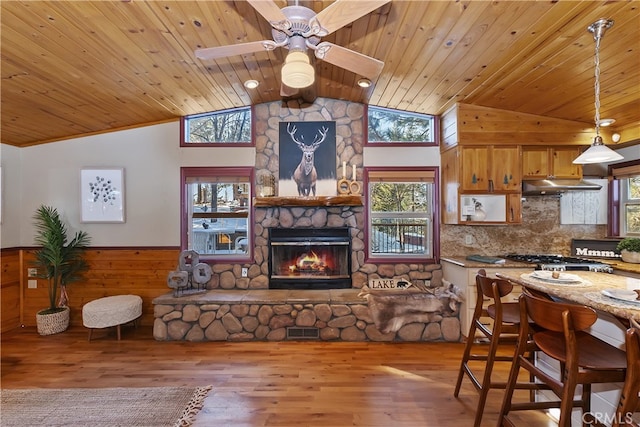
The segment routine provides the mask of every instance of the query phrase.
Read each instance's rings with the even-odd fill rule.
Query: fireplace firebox
[[[333,228],[269,228],[269,289],[328,289],[351,288],[351,244],[350,231],[348,227],[337,227]]]

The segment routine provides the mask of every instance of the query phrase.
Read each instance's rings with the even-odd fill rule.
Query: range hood
[[[556,180],[544,179],[546,180],[541,180],[523,181],[523,195],[555,195],[570,191],[600,190],[602,186],[598,184],[583,180],[560,179]]]

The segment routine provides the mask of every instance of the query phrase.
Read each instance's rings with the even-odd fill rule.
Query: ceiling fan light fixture
[[[592,24],[586,29],[594,35],[595,45],[595,54],[594,58],[595,70],[594,74],[595,110],[594,120],[595,124],[596,135],[591,146],[573,161],[574,164],[583,164],[604,163],[623,160],[623,156],[604,145],[602,137],[600,135],[600,126],[608,126],[614,122],[607,118],[608,124],[602,124],[606,121],[600,119],[600,43],[604,35],[606,29],[610,28],[615,22],[609,19],[600,19]]]
[[[301,51],[292,51],[287,56],[281,72],[283,84],[291,88],[305,88],[313,84],[315,77],[315,72],[314,67],[310,64],[310,60],[307,54]]]

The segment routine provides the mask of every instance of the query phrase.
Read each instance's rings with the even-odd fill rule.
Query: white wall
[[[440,154],[439,147],[374,147],[368,146],[364,148],[363,158],[365,167],[376,166],[392,166],[396,167],[405,166],[440,166]]]
[[[638,145],[635,145],[624,148],[617,150],[616,151],[624,157],[624,161],[628,161],[633,160],[640,159],[640,144],[636,144]]]
[[[180,166],[200,166],[255,165],[255,148],[180,148],[179,143],[179,121],[169,123],[85,137],[19,149],[2,145],[3,186],[11,189],[4,195],[2,247],[33,246],[32,214],[41,203],[56,207],[69,226],[70,233],[80,229],[90,233],[92,246],[178,246],[180,242]],[[122,167],[125,171],[125,224],[80,223],[80,170],[84,167]],[[4,163],[12,164],[7,172]]]

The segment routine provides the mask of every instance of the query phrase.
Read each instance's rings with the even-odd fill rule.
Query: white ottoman
[[[127,323],[134,321],[142,315],[142,297],[135,295],[118,295],[98,299],[85,304],[82,309],[83,325],[89,329],[89,340],[90,342],[93,329],[113,327],[117,326],[117,340],[121,338],[120,326]]]

